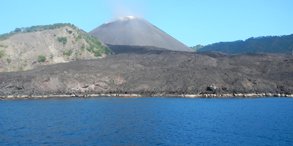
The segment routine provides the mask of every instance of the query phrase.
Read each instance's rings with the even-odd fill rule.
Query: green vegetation
[[[0,36],[0,40],[4,40],[10,37],[12,35],[10,33],[6,33],[1,35]]]
[[[57,38],[58,42],[63,43],[61,44],[66,45],[67,41],[67,38],[65,37],[59,37]]]
[[[32,32],[41,31],[45,30],[56,29],[67,26],[71,27],[76,28],[74,25],[67,23],[55,23],[57,24],[47,25],[40,25],[34,26],[23,28],[16,28],[14,32],[13,30],[14,33],[21,32],[25,33],[26,32]]]
[[[66,56],[71,56],[73,52],[72,50],[67,50],[63,52],[63,55]]]
[[[4,57],[5,55],[5,51],[4,50],[0,50],[0,59]]]
[[[67,32],[70,34],[74,33],[73,32],[73,31],[66,29],[66,33]]]
[[[74,53],[75,57],[77,58],[77,57],[82,55],[82,52],[78,51]]]
[[[270,36],[264,37],[250,38],[244,41],[241,40],[232,42],[222,42],[209,45],[205,46],[198,51],[203,52],[210,51],[221,52],[230,54],[249,53],[282,53],[291,54],[293,50],[293,34],[289,35],[281,36]]]
[[[98,57],[102,55],[103,54],[110,54],[111,52],[111,50],[107,47],[102,44],[99,40],[92,36],[88,35],[84,35],[84,39],[85,39],[89,46],[86,47],[86,50],[94,54],[94,56]]]
[[[108,54],[110,52],[108,48],[104,46],[103,46],[100,44],[90,44],[87,48],[88,51],[92,53],[97,57],[101,56],[103,54]]]
[[[11,59],[9,58],[6,59],[6,60],[9,65],[11,63]]]
[[[39,55],[38,58],[38,62],[41,63],[46,61],[46,57],[43,55]]]
[[[57,24],[47,25],[41,25],[33,26],[29,27],[17,28],[15,30],[8,33],[7,33],[0,35],[0,40],[4,40],[15,34],[19,33],[23,33],[34,32],[46,30],[62,28],[63,27],[68,26],[74,29],[79,30],[77,27],[72,24],[68,23],[55,23]]]
[[[16,28],[14,31],[15,33],[22,32],[22,29],[20,28]]]
[[[23,66],[19,66],[18,69],[18,71],[24,71],[24,67]]]
[[[77,41],[81,40],[82,36],[80,34],[74,39]]]
[[[0,44],[0,48],[7,48],[8,46]]]
[[[85,51],[85,45],[83,43],[80,49],[82,50],[80,51]]]
[[[59,24],[47,25],[43,25],[35,26],[24,28],[17,28],[13,31],[9,33],[1,35],[0,36],[0,40],[2,39],[6,39],[15,34],[22,33],[34,32],[46,30],[53,29],[61,28],[66,26],[70,27],[70,29],[66,29],[67,32],[74,35],[76,41],[78,41],[83,40],[79,43],[82,43],[81,50],[82,51],[87,51],[93,54],[97,57],[101,56],[104,54],[110,54],[111,50],[106,46],[101,43],[98,39],[88,34],[84,31],[80,29],[79,29],[73,25],[65,23],[57,23]],[[64,45],[65,45],[70,41],[67,37],[63,36],[59,36],[59,37],[55,35],[55,36],[58,42]],[[68,56],[70,56],[75,52],[71,51],[73,50],[63,51],[63,55]],[[38,62],[44,62],[46,61],[46,57],[44,56],[39,56],[38,58]],[[1,47],[8,47],[6,46],[0,46]],[[78,33],[74,33],[75,30]]]
[[[199,44],[198,44],[198,45],[191,47],[194,51],[197,51],[205,46]]]

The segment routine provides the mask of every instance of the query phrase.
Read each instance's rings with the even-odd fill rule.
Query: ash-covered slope
[[[141,18],[137,18],[132,16],[128,16],[119,19],[115,21],[104,24],[93,30],[89,33],[91,34],[110,46],[116,46],[114,45],[123,46],[140,46],[136,48],[138,49],[142,46],[146,46],[157,49],[165,49],[175,51],[187,51],[189,52],[194,51],[188,47],[171,36],[161,30],[147,21]],[[122,49],[124,47],[119,47]]]

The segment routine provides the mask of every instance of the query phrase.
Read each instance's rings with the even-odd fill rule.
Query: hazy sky
[[[248,38],[254,36],[279,35],[293,34],[293,0],[140,0],[50,0],[1,0],[1,11],[0,15],[1,21],[0,34],[5,33],[13,30],[18,27],[25,27],[35,25],[40,25],[58,23],[72,23],[84,30],[89,31],[105,22],[109,21],[116,17],[127,15],[133,15],[143,17],[155,25],[187,45],[192,46],[198,44],[208,44],[221,41],[230,41]]]

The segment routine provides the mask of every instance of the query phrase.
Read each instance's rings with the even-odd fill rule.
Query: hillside
[[[68,62],[76,60],[85,59],[93,59],[103,57],[111,51],[97,39],[89,35],[85,32],[70,24],[55,24],[53,25],[36,26],[25,28],[18,28],[14,31],[0,36],[0,72],[22,71],[32,69],[38,66],[52,64]]]
[[[117,93],[128,94],[132,93],[146,95],[154,95],[158,94],[162,95],[199,94],[213,93],[222,94],[257,93],[288,94],[293,94],[293,57],[288,55],[243,55],[229,56],[218,54],[200,54],[181,52],[172,52],[168,51],[155,54],[126,54],[110,55],[106,58],[84,61],[80,60],[62,64],[43,66],[33,70],[22,72],[0,73],[0,97],[11,95],[15,96],[20,95],[81,95],[107,93]]]
[[[292,54],[293,50],[293,34],[289,35],[279,36],[271,36],[254,38],[250,38],[244,41],[224,42],[217,43],[205,46],[199,49],[198,52],[209,52],[211,51],[216,52],[220,52],[230,54],[252,53],[275,53]]]

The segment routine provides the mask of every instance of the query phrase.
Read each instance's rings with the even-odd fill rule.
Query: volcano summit
[[[174,38],[150,23],[144,19],[131,16],[122,17],[112,22],[106,23],[91,31],[90,34],[96,37],[111,47],[112,45],[112,50],[116,46],[120,46],[119,49],[125,49],[126,46],[138,49],[145,47],[153,49],[165,50],[178,51],[185,51],[189,52],[194,51]]]

